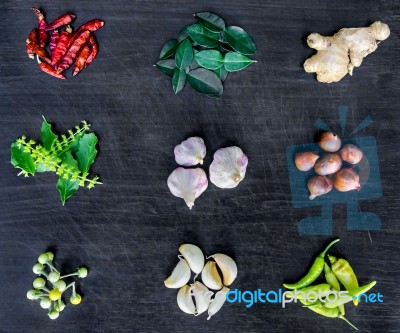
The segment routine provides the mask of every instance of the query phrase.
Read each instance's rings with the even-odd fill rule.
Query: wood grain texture
[[[351,330],[343,321],[323,318],[292,303],[284,310],[279,305],[257,304],[247,310],[243,304],[228,304],[208,322],[204,316],[194,318],[182,313],[176,305],[176,291],[166,289],[162,282],[175,265],[178,246],[184,242],[197,243],[207,255],[218,251],[233,255],[240,271],[233,288],[277,290],[284,281],[294,280],[305,272],[313,257],[332,237],[300,237],[296,226],[303,217],[319,214],[320,207],[297,209],[292,208],[285,152],[287,146],[312,142],[316,129],[313,122],[320,117],[336,130],[339,124],[337,106],[349,105],[348,128],[353,128],[370,114],[375,122],[359,134],[377,138],[383,193],[382,199],[360,202],[361,209],[379,214],[382,221],[382,231],[347,231],[345,204],[334,205],[333,235],[342,239],[332,252],[349,259],[362,283],[377,279],[376,290],[384,294],[384,304],[361,304],[356,308],[349,308],[347,317],[364,332],[400,332],[399,277],[399,148],[400,67],[399,62],[400,5],[398,1],[301,1],[223,0],[151,1],[106,0],[34,1],[3,0],[0,4],[1,49],[0,54],[0,172],[0,332],[210,332],[346,332]],[[241,26],[253,36],[257,46],[256,62],[244,71],[228,75],[222,100],[213,100],[197,94],[188,87],[175,97],[170,81],[153,68],[162,45],[169,39],[175,37],[183,26],[195,21],[191,14],[205,10],[213,11],[223,16],[228,24]],[[81,189],[64,207],[60,204],[54,175],[41,174],[30,178],[20,178],[10,163],[10,143],[21,134],[38,139],[42,114],[62,132],[84,119],[90,122],[100,139],[100,152],[92,171],[100,175],[104,184],[90,191]],[[102,18],[107,25],[95,34],[101,47],[97,59],[79,75],[62,82],[45,75],[25,54],[24,40],[37,21],[29,8],[39,4],[51,20],[68,11],[76,12],[78,24],[93,18]],[[173,147],[192,134],[203,136],[207,146],[206,167],[210,164],[214,151],[223,146],[237,143],[250,158],[246,179],[234,190],[220,190],[211,184],[191,211],[168,191],[165,180],[175,167]],[[304,42],[309,33],[332,34],[342,27],[365,26],[376,20],[386,22],[391,27],[392,35],[349,76],[336,84],[324,85],[302,70],[302,62],[314,52]],[[65,271],[86,263],[91,275],[78,283],[85,299],[79,307],[68,306],[57,321],[50,321],[37,303],[28,301],[25,296],[34,278],[31,268],[38,254],[47,249],[55,250],[57,262]]]

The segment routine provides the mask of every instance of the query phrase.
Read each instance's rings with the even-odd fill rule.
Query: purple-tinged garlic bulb
[[[178,164],[182,166],[193,166],[199,164],[203,165],[203,160],[206,154],[206,147],[202,138],[198,137],[191,137],[186,140],[182,142],[174,148],[175,159]]]
[[[206,190],[208,186],[208,182],[206,174],[203,169],[199,168],[193,169],[186,169],[179,167],[173,171],[168,178],[167,184],[172,194],[177,197],[183,198],[185,202],[191,210],[194,205],[194,201]]]
[[[355,145],[351,144],[344,144],[340,151],[340,155],[343,161],[345,161],[351,164],[356,164],[360,162],[363,157],[363,153],[360,148]]]
[[[315,163],[314,168],[315,172],[319,175],[323,175],[321,176],[332,174],[336,172],[340,169],[342,165],[342,161],[339,155],[337,154],[326,154],[320,159]]]
[[[318,144],[324,151],[331,152],[335,152],[339,150],[341,146],[341,140],[339,136],[331,132],[324,132],[320,135]]]
[[[331,191],[333,187],[333,183],[332,180],[325,176],[314,176],[308,181],[307,186],[310,192],[309,200],[313,200],[315,197],[323,195]]]
[[[355,189],[359,191],[361,188],[359,177],[359,176],[356,171],[355,171],[351,168],[342,168],[335,176],[334,181],[334,185],[335,189],[341,192],[345,192],[350,191]]]
[[[315,154],[312,152],[300,152],[295,155],[295,164],[297,168],[301,171],[308,171],[314,168],[315,163],[319,157],[319,156]]]
[[[215,152],[213,161],[210,166],[209,170],[210,174],[210,181],[215,185],[220,188],[234,188],[244,179],[248,162],[248,158],[239,147],[233,146],[232,147],[222,148]]]

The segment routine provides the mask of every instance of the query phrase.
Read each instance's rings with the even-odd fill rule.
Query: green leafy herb
[[[33,140],[28,141],[24,135],[12,143],[11,148],[11,162],[14,167],[21,169],[21,174],[27,177],[38,172],[52,171],[58,175],[57,189],[59,190],[62,204],[70,197],[81,187],[91,188],[100,183],[97,175],[89,180],[89,170],[95,159],[97,154],[96,146],[98,142],[97,136],[93,133],[85,133],[90,130],[90,125],[84,121],[82,126],[77,126],[73,129],[68,130],[67,134],[59,136],[53,133],[51,126],[44,118],[41,130],[41,138],[42,144],[37,143]]]
[[[214,98],[219,98],[223,92],[223,87],[221,81],[215,73],[209,70],[202,68],[198,68],[198,69],[191,71],[187,75],[188,81],[192,88],[199,92],[207,95]]]
[[[219,68],[224,65],[224,58],[220,52],[216,50],[205,50],[199,52],[195,55],[195,59],[200,66],[204,68],[214,70]]]
[[[212,71],[218,76],[222,83],[223,82],[224,82],[229,73],[225,68],[226,67],[222,66],[221,67],[215,70]]]
[[[172,78],[176,67],[174,59],[168,59],[166,60],[161,60],[158,62],[157,62],[155,66],[160,70],[160,72],[167,76]]]
[[[186,28],[188,34],[195,42],[201,46],[209,48],[214,48],[218,46],[219,36],[219,34],[210,31],[200,24],[193,24]]]
[[[182,70],[188,68],[191,64],[193,60],[193,49],[191,44],[189,40],[185,39],[186,40],[182,41],[178,48],[176,52],[175,62],[177,67]]]
[[[256,48],[255,44],[253,40],[244,29],[236,26],[229,26],[224,31],[224,40],[236,51],[245,55],[252,55],[256,53]]]
[[[178,41],[179,43],[183,41],[184,39],[188,38],[187,27],[190,25],[187,25],[181,29],[178,35]]]
[[[178,40],[174,39],[172,39],[168,41],[167,42],[163,47],[160,53],[159,58],[161,60],[166,59],[175,54],[176,51],[179,45]]]
[[[225,55],[224,60],[224,66],[226,70],[230,72],[237,71],[241,70],[245,68],[255,61],[249,58],[248,57],[236,52],[229,52]]]
[[[176,94],[181,91],[184,87],[186,82],[186,71],[178,68],[176,68],[174,74],[172,82],[173,84],[173,89],[175,93]]]
[[[204,27],[213,32],[220,32],[224,30],[225,28],[225,23],[221,17],[213,13],[207,12],[201,12],[196,14],[193,16],[197,17],[200,22]]]

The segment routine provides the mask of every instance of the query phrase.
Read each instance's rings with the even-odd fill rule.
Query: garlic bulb
[[[319,156],[311,152],[300,152],[295,155],[295,164],[297,168],[301,171],[308,171],[312,169],[314,167],[315,163],[319,157]]]
[[[224,287],[218,292],[217,292],[209,307],[208,311],[208,315],[209,315],[207,319],[208,320],[219,311],[222,307],[226,300],[226,296],[230,289],[226,287]]]
[[[187,285],[184,285],[179,291],[177,295],[177,302],[180,309],[184,312],[188,314],[195,314],[195,306],[192,298],[191,287]]]
[[[356,145],[350,144],[344,144],[340,151],[340,155],[343,161],[345,161],[351,164],[356,164],[360,162],[363,157],[363,153],[360,148],[359,149]]]
[[[320,135],[318,145],[324,150],[328,152],[335,152],[339,150],[341,146],[341,140],[338,135],[335,134],[331,132],[324,132]]]
[[[211,301],[211,297],[212,297],[214,293],[213,292],[208,290],[208,289],[205,285],[200,282],[196,281],[190,286],[191,294],[194,296],[196,305],[196,310],[195,314],[196,316],[201,314],[207,311]]]
[[[221,148],[215,152],[213,161],[211,164],[209,169],[210,173],[210,181],[218,187],[223,188],[233,188],[237,186],[239,182],[243,180],[245,176],[246,170],[248,163],[248,158],[242,151],[239,147],[231,146],[233,147]]]
[[[223,286],[221,278],[217,270],[217,268],[216,263],[212,261],[208,261],[204,267],[202,271],[202,275],[201,277],[204,284],[209,288],[215,290],[220,290]]]
[[[310,200],[312,200],[316,197],[327,193],[331,191],[333,186],[333,184],[332,180],[325,176],[314,176],[308,181],[307,186],[309,190],[311,195],[309,197]]]
[[[190,280],[191,272],[190,268],[186,260],[180,258],[179,262],[171,274],[164,282],[165,286],[168,288],[180,288],[183,286]]]
[[[231,285],[235,279],[237,275],[237,266],[234,260],[230,257],[224,254],[218,253],[210,256],[210,257],[214,259],[221,271],[223,276],[223,283],[226,287],[227,286]]]
[[[179,251],[186,260],[188,263],[192,271],[197,274],[201,273],[202,269],[203,269],[205,260],[204,255],[200,248],[192,244],[183,244],[179,247]]]
[[[174,152],[176,161],[179,165],[184,166],[193,166],[199,164],[203,164],[203,160],[206,154],[206,147],[202,138],[198,137],[191,137],[175,147]]]
[[[326,154],[320,159],[315,163],[314,169],[317,174],[322,176],[332,174],[336,172],[340,169],[342,165],[342,161],[341,157],[337,154]]]
[[[170,190],[173,195],[178,197],[183,198],[189,208],[192,209],[195,199],[199,197],[206,189],[208,186],[208,182],[207,177],[203,169],[198,168],[194,169],[186,169],[179,167],[173,171],[168,178],[167,183]]]
[[[355,189],[359,191],[361,188],[359,177],[359,176],[356,171],[355,171],[351,168],[342,168],[335,176],[334,181],[334,185],[335,189],[341,192],[346,192]]]

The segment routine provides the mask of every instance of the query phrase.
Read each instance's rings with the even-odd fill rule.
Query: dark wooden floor
[[[208,254],[219,251],[233,255],[240,272],[232,288],[278,290],[283,282],[296,279],[305,272],[312,259],[329,240],[338,236],[342,240],[331,252],[350,260],[362,284],[377,279],[376,291],[384,294],[384,303],[361,304],[356,308],[349,307],[347,317],[364,332],[400,332],[399,243],[399,183],[400,91],[399,38],[400,7],[398,1],[244,1],[194,0],[122,1],[25,1],[3,0],[0,4],[0,124],[0,332],[260,332],[350,332],[351,328],[341,320],[323,318],[292,303],[283,310],[279,304],[257,304],[247,310],[243,304],[227,304],[208,322],[206,316],[192,317],[181,312],[176,304],[176,291],[165,289],[163,281],[176,263],[177,247],[184,242],[196,243]],[[357,135],[376,137],[383,194],[382,198],[360,201],[361,210],[376,213],[383,223],[380,231],[347,231],[346,203],[333,205],[333,236],[300,236],[297,223],[305,217],[319,215],[321,207],[293,208],[286,157],[286,147],[312,142],[317,129],[314,124],[319,117],[336,130],[339,126],[338,106],[349,106],[348,129],[354,128],[369,115],[375,121]],[[164,42],[176,36],[183,26],[194,21],[192,14],[203,10],[213,11],[222,15],[229,24],[242,26],[254,37],[258,50],[255,58],[258,62],[244,71],[229,75],[222,99],[214,100],[197,94],[188,87],[178,95],[173,94],[170,81],[152,67]],[[62,133],[85,118],[100,138],[100,153],[93,168],[105,184],[92,190],[80,190],[64,207],[60,204],[54,175],[42,174],[29,178],[16,177],[18,172],[10,163],[10,143],[23,134],[38,140],[42,114]],[[29,8],[39,4],[51,19],[67,11],[76,12],[79,24],[95,17],[103,19],[107,25],[96,34],[101,48],[98,58],[80,75],[62,82],[45,75],[25,56],[25,38],[37,21]],[[165,180],[175,167],[173,147],[193,133],[202,136],[207,144],[206,166],[217,148],[232,144],[240,146],[250,159],[246,178],[235,190],[221,190],[212,185],[197,201],[192,211],[169,193]],[[392,34],[351,76],[332,86],[319,83],[302,69],[303,61],[314,52],[304,42],[309,33],[331,34],[344,27],[369,25],[377,19],[389,24]],[[38,254],[47,249],[55,250],[57,263],[67,270],[86,263],[91,274],[79,284],[85,299],[79,307],[68,306],[57,321],[50,321],[38,304],[28,301],[25,295],[34,277],[31,268]]]

